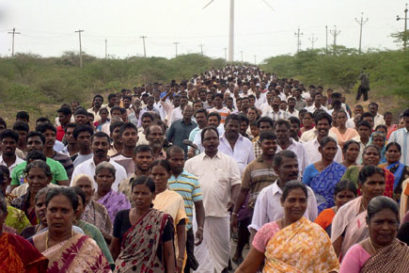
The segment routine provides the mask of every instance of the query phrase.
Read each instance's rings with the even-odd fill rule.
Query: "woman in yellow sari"
[[[270,273],[274,272],[311,273],[337,272],[339,268],[339,263],[329,238],[325,231],[318,225],[309,221],[303,215],[307,207],[307,199],[308,195],[306,186],[297,181],[289,181],[285,186],[281,198],[281,203],[284,209],[284,218],[276,221],[265,224],[256,234],[253,241],[251,250],[244,261],[235,272],[238,273],[244,273],[257,272],[264,261],[263,272]]]

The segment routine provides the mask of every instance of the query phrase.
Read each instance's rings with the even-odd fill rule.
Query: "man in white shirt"
[[[299,112],[296,108],[295,110],[296,103],[296,99],[293,97],[289,97],[287,101],[288,102],[288,106],[287,111],[289,115],[294,117],[299,118]]]
[[[6,166],[9,170],[10,174],[11,175],[13,168],[17,165],[23,162],[24,162],[24,160],[18,157],[15,152],[16,152],[17,144],[19,137],[18,133],[10,129],[6,129],[0,133],[0,145],[2,153],[0,157],[0,165]]]
[[[300,178],[306,166],[307,161],[307,157],[303,146],[301,143],[297,142],[292,138],[290,138],[290,131],[291,127],[290,123],[286,120],[278,120],[274,125],[274,130],[277,137],[277,152],[284,150],[288,150],[292,151],[297,155],[298,165],[300,172]]]
[[[220,138],[219,151],[234,158],[238,165],[240,170],[241,175],[243,173],[245,168],[249,163],[255,159],[254,153],[251,141],[247,138],[243,136],[239,133],[240,125],[240,117],[236,114],[232,114],[227,117],[224,127],[225,127],[225,132]]]
[[[113,191],[118,191],[118,186],[121,181],[127,178],[126,170],[120,165],[109,158],[107,154],[109,147],[109,136],[102,132],[98,132],[93,135],[92,140],[92,145],[93,157],[76,166],[72,175],[71,184],[77,175],[81,174],[85,174],[89,176],[92,180],[94,184],[95,189],[99,188],[97,184],[94,180],[96,166],[101,162],[106,161],[110,163],[115,167],[116,171],[115,176],[115,180],[112,186]]]
[[[288,119],[289,115],[290,116],[287,112],[280,109],[281,100],[280,98],[276,96],[277,97],[273,97],[271,101],[271,110],[270,110],[263,114],[263,116],[267,116],[276,121],[280,119]]]
[[[325,112],[323,112],[318,114],[315,118],[316,127],[317,135],[314,139],[303,143],[305,152],[307,156],[307,162],[306,166],[321,160],[321,154],[318,149],[320,145],[319,143],[322,138],[327,137],[329,133],[329,129],[331,128],[332,120],[331,116]],[[337,146],[338,148],[334,160],[334,161],[338,163],[342,163],[342,151],[338,144]]]
[[[199,268],[194,272],[223,272],[228,267],[230,255],[230,218],[228,210],[232,205],[232,200],[236,200],[240,187],[241,181],[239,168],[234,159],[226,155],[218,150],[219,142],[219,138],[218,131],[212,127],[206,127],[201,131],[202,143],[205,149],[204,153],[202,153],[186,161],[185,166],[186,171],[198,177],[199,183],[203,193],[203,204],[206,212],[203,236],[203,241],[199,246],[195,248],[195,255],[199,263]]]
[[[400,162],[406,165],[407,167],[409,164],[409,109],[406,109],[402,115],[402,117],[404,121],[405,127],[401,128],[397,130],[392,133],[389,139],[389,143],[392,142],[396,142],[400,144],[401,148],[401,155]]]
[[[274,170],[278,177],[278,179],[271,185],[264,188],[258,195],[254,209],[252,221],[248,228],[251,234],[250,244],[251,243],[255,234],[264,224],[283,218],[284,214],[283,208],[281,205],[281,198],[283,191],[282,191],[286,183],[292,180],[297,180],[299,172],[298,165],[297,156],[293,151],[285,150],[275,154],[273,165]],[[310,221],[314,221],[318,214],[317,203],[314,193],[311,188],[308,187],[308,201],[307,210],[305,211],[305,215]]]
[[[385,125],[385,121],[383,115],[379,114],[378,111],[378,104],[374,102],[371,102],[368,106],[368,111],[373,115],[374,119],[374,128],[379,125]]]
[[[322,100],[322,96],[321,93],[317,93],[319,92],[315,93],[313,98],[314,100],[313,106],[312,104],[311,106],[304,108],[309,112],[314,113],[315,111],[320,109],[325,111],[328,112],[328,109],[324,106],[321,104]]]

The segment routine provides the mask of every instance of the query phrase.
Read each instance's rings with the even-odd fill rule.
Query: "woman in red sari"
[[[4,198],[0,195],[0,272],[5,273],[14,273],[19,272],[26,273],[37,273],[46,272],[48,262],[46,258],[34,247],[27,241],[20,236],[8,233],[3,231],[3,225],[7,215],[7,206]]]
[[[131,179],[132,187],[132,197],[135,207],[127,210],[119,211],[115,219],[113,236],[111,244],[111,253],[116,262],[115,273],[139,272],[176,272],[176,266],[173,241],[174,235],[173,219],[167,214],[152,208],[152,202],[155,196],[155,184],[153,180],[145,175],[140,177]]]

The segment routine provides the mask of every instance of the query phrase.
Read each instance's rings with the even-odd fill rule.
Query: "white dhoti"
[[[204,273],[220,273],[228,266],[230,255],[230,217],[210,217],[206,216],[205,221],[203,235],[203,241],[199,246],[195,246],[194,252],[195,256],[199,263],[198,269],[193,272]],[[195,225],[194,230],[198,228]],[[194,225],[197,223],[193,221]]]

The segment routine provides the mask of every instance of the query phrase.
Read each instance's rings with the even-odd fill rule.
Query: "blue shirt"
[[[193,210],[194,202],[203,201],[202,193],[197,177],[189,173],[184,170],[177,178],[173,174],[168,180],[168,188],[176,192],[182,196],[184,200],[186,214],[190,221],[186,224],[186,228],[189,229],[192,227],[193,215]]]

